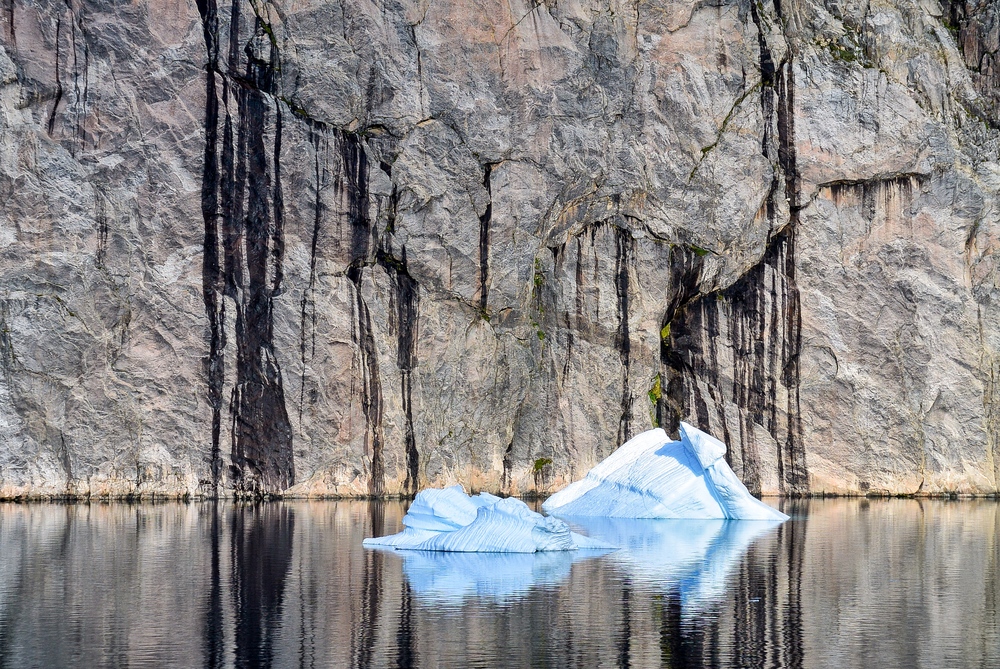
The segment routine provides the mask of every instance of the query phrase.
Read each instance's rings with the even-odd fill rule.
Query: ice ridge
[[[533,511],[522,501],[512,498],[501,498],[484,492],[474,496],[467,496],[460,485],[442,489],[425,489],[417,495],[403,519],[404,530],[397,534],[385,537],[364,539],[363,546],[428,551],[464,552],[529,553],[551,551],[570,551],[580,549],[613,549],[614,547],[571,531],[566,523],[556,518],[543,516]]]
[[[553,495],[542,505],[548,514],[570,517],[729,519],[781,521],[789,517],[752,496],[725,461],[726,445],[683,421],[680,425],[680,439],[674,442],[659,428],[641,433],[624,444],[611,455],[588,472],[586,476]]]

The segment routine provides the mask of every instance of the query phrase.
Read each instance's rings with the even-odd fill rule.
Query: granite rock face
[[[2,0],[0,24],[0,495],[396,494],[448,483],[507,493],[555,489],[580,476],[635,433],[686,420],[727,442],[729,464],[754,493],[857,492],[997,492],[1000,473],[1000,315],[996,250],[1000,244],[1000,9],[988,0],[628,2],[298,1],[155,0],[138,4]]]

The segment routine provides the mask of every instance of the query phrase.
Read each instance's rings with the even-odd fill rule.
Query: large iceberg
[[[730,519],[782,521],[789,517],[752,496],[725,461],[726,446],[720,441],[684,422],[680,424],[680,441],[671,441],[662,429],[650,430],[636,436],[591,470],[586,476],[548,498],[542,507],[547,513],[567,517]]]
[[[467,496],[460,485],[442,489],[426,489],[418,493],[403,519],[404,530],[397,534],[385,537],[364,539],[363,546],[428,551],[518,553],[531,553],[545,551],[569,551],[579,549],[612,549],[609,545],[572,532],[566,523],[556,518],[543,516],[533,511],[522,501],[511,498],[502,498],[486,493]]]

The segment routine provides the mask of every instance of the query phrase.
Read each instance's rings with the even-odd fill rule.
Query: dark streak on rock
[[[219,224],[219,171],[217,150],[219,103],[217,95],[216,73],[218,66],[218,20],[215,0],[198,0],[207,52],[205,130],[206,138],[202,184],[201,206],[205,229],[203,245],[203,298],[209,323],[209,353],[204,362],[208,386],[208,401],[212,410],[211,447],[210,463],[212,475],[213,495],[218,495],[221,475],[221,459],[220,442],[222,398],[224,381],[224,365],[223,350],[226,344],[224,331],[225,305],[222,296],[222,279],[220,270],[218,228]]]
[[[240,1],[233,0],[227,73],[219,70],[218,19],[215,0],[198,0],[208,58],[206,85],[206,145],[202,189],[202,211],[205,224],[203,294],[210,326],[210,350],[206,364],[213,418],[211,463],[213,487],[217,495],[221,477],[220,417],[224,376],[225,310],[223,295],[235,300],[236,376],[229,408],[232,420],[232,483],[236,494],[256,496],[281,492],[294,484],[293,435],[285,403],[282,379],[273,341],[273,301],[281,292],[284,241],[283,200],[280,166],[282,123],[281,108],[275,105],[274,143],[269,150],[265,143],[271,105],[275,95],[275,73],[279,67],[277,48],[272,44],[268,61],[258,59],[249,43],[245,49],[246,71],[239,75]],[[218,80],[221,80],[226,113],[219,166],[219,117]],[[235,137],[230,112],[230,95],[236,104],[238,125]],[[268,30],[258,17],[255,26],[255,39]],[[219,266],[220,235],[224,267]]]
[[[761,19],[756,3],[751,1],[750,6],[752,19],[757,29],[759,53],[759,64],[761,79],[760,102],[764,119],[772,119],[774,114],[775,94],[774,90],[776,69],[772,54],[767,44]],[[773,144],[772,128],[769,121],[764,123],[761,147],[762,153],[770,158],[771,148]]]
[[[502,463],[502,470],[500,482],[500,494],[509,494],[512,483],[513,449],[513,438],[506,448]]]
[[[856,198],[861,205],[861,214],[869,224],[873,221],[878,210],[888,210],[891,201],[898,196],[898,201],[907,205],[913,201],[914,185],[921,185],[926,182],[928,176],[921,174],[899,174],[901,175],[881,176],[862,180],[838,181],[820,184],[819,187],[829,190],[830,196],[834,203],[839,206],[848,198]]]
[[[59,458],[66,478],[67,493],[70,493],[69,488],[74,480],[74,476],[71,458],[64,432],[60,430],[59,436],[60,436]]]
[[[354,283],[358,326],[357,342],[362,360],[362,406],[366,421],[366,450],[371,458],[371,466],[369,474],[369,494],[376,496],[382,495],[384,489],[384,479],[382,411],[381,385],[379,375],[376,347],[372,330],[371,317],[361,291],[362,270],[358,267],[351,267],[347,273],[348,278]]]
[[[693,414],[703,430],[717,429],[733,447],[724,404],[732,401],[739,417],[739,448],[730,448],[727,459],[751,491],[759,496],[762,485],[762,455],[755,435],[760,427],[774,438],[780,490],[787,494],[806,493],[808,484],[799,405],[799,353],[801,345],[801,307],[795,275],[795,238],[800,208],[795,146],[793,66],[791,52],[777,67],[767,44],[758,7],[751,5],[751,14],[758,27],[762,83],[761,102],[765,125],[762,149],[765,156],[778,164],[785,179],[782,193],[780,174],[776,174],[761,214],[771,222],[771,229],[779,229],[766,248],[761,260],[728,289],[702,296],[698,294],[698,262],[684,249],[671,255],[671,297],[663,324],[668,335],[661,340],[661,359],[667,384],[663,407],[657,406],[658,419],[665,428],[673,431],[681,417]],[[722,372],[716,342],[724,330],[732,356],[732,379],[729,383]],[[783,195],[788,204],[789,218],[783,225],[776,221],[780,208],[775,198]],[[777,131],[777,143],[772,134],[772,123]],[[712,426],[713,413],[719,424]]]
[[[89,56],[88,39],[84,14],[84,4],[80,6],[79,10],[74,9],[72,0],[63,0],[70,17],[70,43],[73,59],[72,69],[73,83],[73,101],[72,105],[74,121],[74,137],[79,140],[81,149],[85,147],[85,131],[82,121],[86,115],[86,110],[89,93]],[[78,55],[78,51],[82,51],[84,64],[82,69],[83,87],[80,86],[81,72]],[[75,155],[76,145],[70,144],[70,153]],[[77,32],[80,32],[81,39],[79,44],[77,38]]]
[[[369,210],[370,201],[368,188],[369,176],[368,157],[360,137],[353,133],[343,132],[340,141],[341,157],[345,172],[348,207],[348,218],[351,230],[350,265],[366,264],[369,260],[372,234]]]
[[[47,124],[47,132],[50,138],[53,134],[56,115],[64,93],[61,81],[60,63],[61,57],[61,33],[62,19],[60,14],[57,18],[55,42],[55,67],[56,93],[52,109]]]
[[[698,285],[703,264],[702,258],[681,244],[671,247],[669,264],[670,292],[668,306],[661,323],[661,333],[670,332],[667,337],[661,335],[660,346],[661,373],[666,380],[666,386],[655,410],[658,424],[669,434],[677,435],[681,418],[686,414],[687,385],[695,383],[696,374],[709,370],[695,370],[688,362],[687,352],[691,345],[682,329],[686,324],[687,311],[683,307],[698,297]],[[699,330],[700,322],[692,322],[690,328]]]
[[[490,229],[492,214],[492,200],[491,175],[494,164],[486,163],[484,167],[483,185],[489,197],[483,214],[479,216],[480,227],[479,244],[480,286],[479,307],[481,312],[486,313],[488,301],[488,285],[490,237]]]
[[[785,286],[784,323],[785,335],[782,339],[783,382],[788,391],[787,410],[788,422],[784,452],[778,452],[779,484],[783,493],[802,494],[808,492],[808,477],[802,431],[799,390],[800,382],[799,358],[801,349],[801,308],[799,291],[796,280],[795,241],[800,213],[800,177],[797,167],[795,141],[795,99],[794,64],[790,50],[780,70],[777,82],[778,105],[777,114],[779,141],[778,158],[785,177],[785,196],[789,209],[789,222],[777,239],[783,246],[783,266],[774,268],[781,274]]]
[[[418,333],[419,296],[417,281],[410,276],[407,269],[406,251],[404,246],[399,259],[395,258],[386,249],[380,249],[377,260],[393,280],[394,288],[389,312],[391,328],[397,333],[397,367],[400,372],[401,380],[402,405],[405,419],[404,446],[407,473],[403,488],[407,494],[416,494],[419,480],[419,455],[416,445],[413,423],[412,394],[412,372],[417,363],[416,344]]]
[[[626,230],[616,226],[611,226],[615,236],[615,286],[617,302],[618,324],[615,339],[615,345],[618,350],[623,369],[622,374],[622,388],[621,411],[617,444],[623,444],[631,438],[632,400],[629,385],[631,343],[628,319],[629,315],[629,267],[631,262],[632,238]]]
[[[340,149],[345,181],[344,185],[348,203],[348,218],[351,232],[350,261],[347,271],[347,276],[354,286],[356,312],[358,329],[356,343],[360,352],[362,368],[362,407],[366,421],[366,452],[370,456],[369,493],[374,496],[383,495],[385,474],[384,461],[383,401],[377,354],[370,312],[362,294],[362,282],[364,269],[369,262],[372,235],[369,208],[370,200],[368,187],[369,173],[368,157],[361,140],[356,134],[343,132],[340,138]]]
[[[273,176],[268,172],[268,151],[264,143],[269,107],[267,94],[274,91],[277,53],[272,45],[269,62],[258,60],[249,45],[245,49],[247,60],[245,80],[234,90],[239,112],[238,143],[238,164],[245,164],[246,181],[242,183],[238,169],[235,196],[240,200],[246,193],[247,203],[243,232],[246,257],[239,274],[246,274],[247,282],[236,307],[237,370],[230,408],[232,417],[232,469],[234,490],[242,494],[258,495],[282,491],[295,483],[292,445],[293,433],[286,409],[282,379],[273,341],[273,299],[279,295],[282,274],[283,216],[273,214],[281,205],[280,181],[281,117],[277,110],[274,143],[270,156]],[[257,34],[263,33],[263,26],[257,18]]]
[[[98,227],[97,247],[95,257],[95,265],[99,268],[103,268],[106,258],[109,228],[104,197],[99,194],[97,195],[95,217]]]
[[[7,4],[8,26],[8,31],[10,43],[13,48],[12,50],[16,52],[17,43],[15,25],[15,0],[8,0]]]
[[[397,368],[400,372],[402,405],[404,416],[404,448],[406,463],[406,477],[403,491],[407,494],[416,494],[419,483],[419,457],[413,424],[412,373],[417,364],[416,344],[418,335],[419,309],[419,284],[409,273],[405,246],[401,249],[399,257],[394,256],[391,247],[391,236],[394,232],[399,197],[397,187],[393,184],[386,213],[386,233],[376,254],[376,261],[386,272],[392,280],[394,289],[389,310],[390,327],[397,335]],[[391,179],[393,170],[388,162],[380,161],[380,169]]]
[[[301,427],[303,411],[305,404],[307,348],[310,350],[310,357],[315,357],[316,341],[316,326],[317,322],[315,294],[318,248],[323,208],[321,197],[323,185],[320,164],[320,158],[322,151],[321,135],[317,129],[310,127],[309,138],[314,150],[314,174],[315,192],[310,250],[310,269],[308,285],[305,289],[301,300],[300,337],[300,357],[302,368],[299,409],[299,422]],[[309,317],[311,324],[309,340],[312,346],[307,346],[306,323],[309,310]]]

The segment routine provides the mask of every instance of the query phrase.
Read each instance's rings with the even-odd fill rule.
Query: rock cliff
[[[145,2],[1,0],[0,32],[0,495],[398,494],[447,483],[509,493],[553,489],[582,474],[629,437],[656,424],[673,431],[682,418],[727,441],[731,467],[754,493],[996,493],[1000,476],[1000,203],[1000,6],[994,0],[804,0],[682,2],[671,0],[339,0],[152,0]]]

